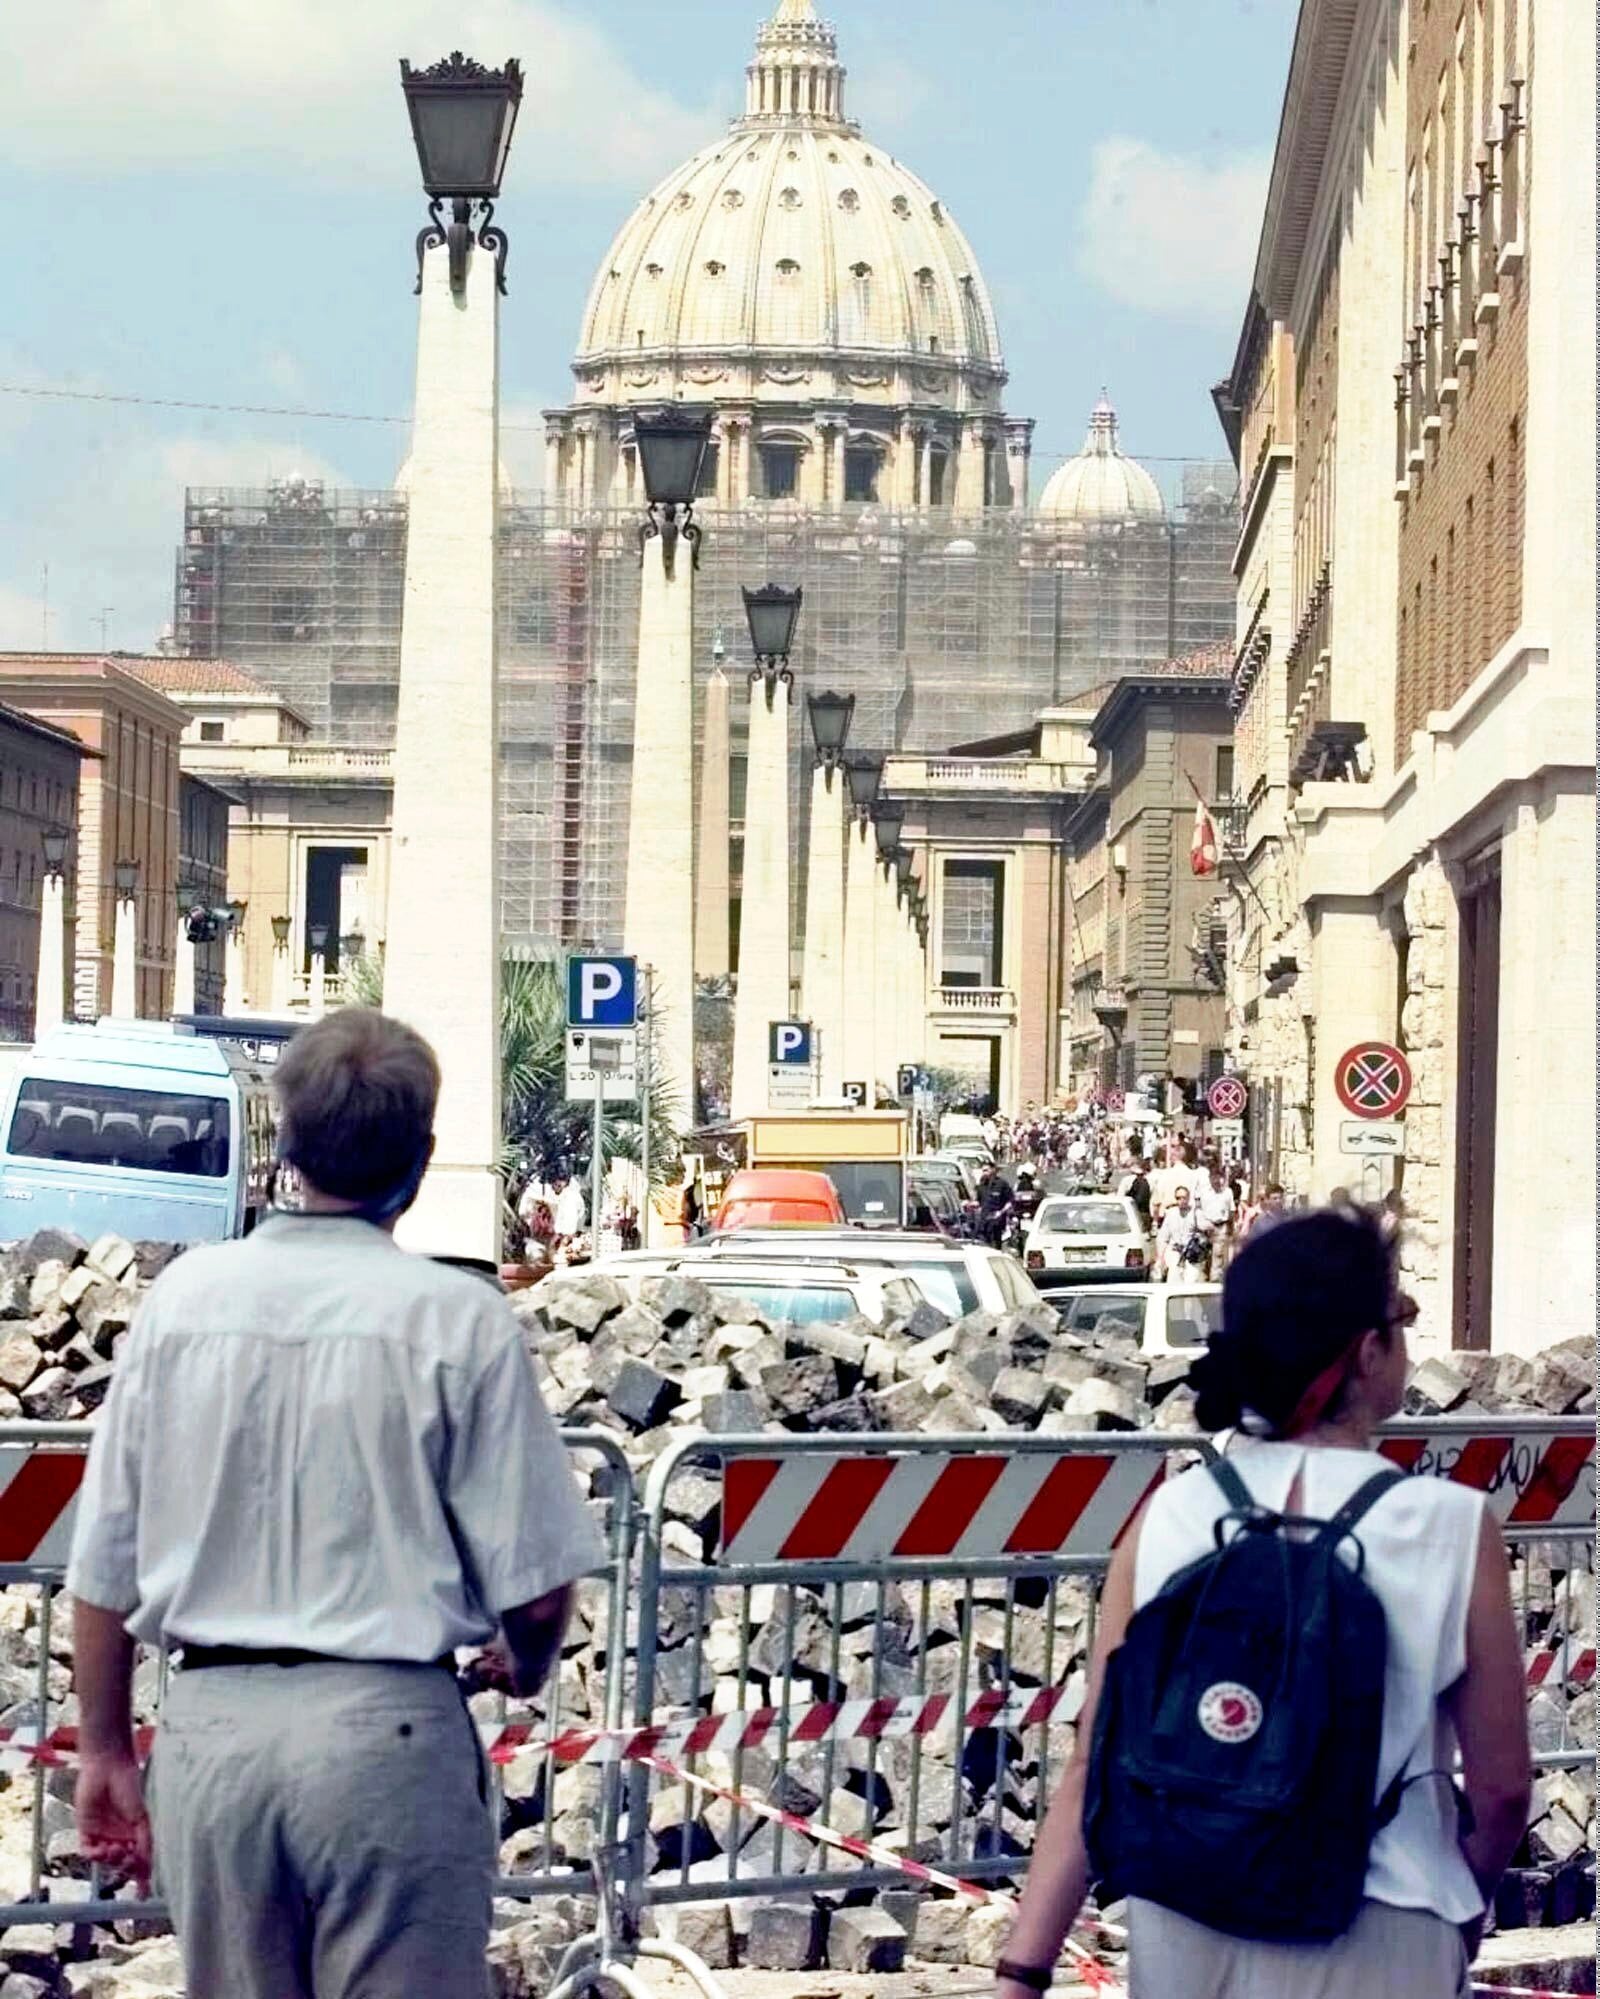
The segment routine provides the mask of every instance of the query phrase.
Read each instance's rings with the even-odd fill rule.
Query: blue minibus
[[[220,1240],[249,1233],[266,1209],[275,1138],[274,1114],[265,1078],[238,1045],[165,1022],[103,1019],[93,1025],[66,1025],[46,1032],[32,1048],[13,1057],[0,1103],[0,1242],[15,1242],[48,1225],[70,1230],[89,1241],[109,1232],[134,1240],[186,1243]]]

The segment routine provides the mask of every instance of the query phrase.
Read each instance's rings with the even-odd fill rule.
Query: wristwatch
[[[995,1966],[997,1980],[1013,1982],[1040,1994],[1048,1992],[1053,1984],[1053,1969],[1020,1964],[1001,1958]]]

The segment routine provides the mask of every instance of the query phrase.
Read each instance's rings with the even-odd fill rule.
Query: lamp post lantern
[[[496,287],[503,293],[507,238],[492,222],[493,202],[498,198],[523,87],[522,69],[514,59],[495,72],[455,51],[431,67],[416,71],[402,58],[401,78],[431,220],[417,238],[417,294],[422,291],[424,257],[428,248],[444,246],[448,255],[449,289],[457,296],[465,290],[469,251],[474,242],[496,257]],[[445,199],[452,203],[452,220],[445,225],[440,210]]]
[[[693,504],[698,494],[711,432],[711,410],[676,406],[637,414],[634,421],[634,439],[649,516],[639,529],[641,545],[660,536],[662,566],[669,582],[675,575],[675,549],[680,533],[690,546],[693,566],[698,566],[701,529],[692,519]]]
[[[501,1214],[499,842],[496,809],[499,732],[495,634],[499,489],[499,299],[505,288],[506,237],[493,220],[524,83],[515,60],[493,71],[457,51],[427,69],[400,69],[430,221],[417,238],[419,317],[408,504],[386,935],[385,1008],[417,1029],[440,1052],[443,1074],[435,1121],[435,1151],[415,1204],[399,1223],[399,1238],[408,1249],[499,1259]],[[313,957],[313,1012],[326,971],[326,938]]]
[[[842,764],[844,747],[852,720],[856,699],[854,695],[842,696],[830,690],[819,694],[807,696],[807,709],[813,740],[821,767],[830,771]]]
[[[46,875],[59,878],[64,874],[71,837],[68,828],[54,827],[42,831],[41,842],[44,854]]]
[[[751,683],[759,676],[764,681],[767,705],[770,711],[778,683],[792,684],[789,660],[803,595],[799,586],[791,589],[769,583],[754,591],[745,586],[742,591],[756,667]]]
[[[883,760],[866,757],[856,757],[848,761],[845,767],[851,802],[860,823],[864,826],[870,821],[883,776]]]

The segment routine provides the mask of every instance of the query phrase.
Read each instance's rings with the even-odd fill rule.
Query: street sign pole
[[[590,1231],[591,1241],[590,1261],[595,1263],[599,1259],[600,1227],[603,1187],[604,1091],[598,1076],[594,1099],[592,1134]]]
[[[651,1192],[651,1105],[652,1045],[654,1026],[654,971],[649,965],[641,968],[643,982],[642,1031],[639,1050],[640,1116],[640,1154],[643,1183],[640,1212],[640,1246],[650,1248],[651,1224],[654,1210]],[[691,1077],[687,1087],[694,1087]]]

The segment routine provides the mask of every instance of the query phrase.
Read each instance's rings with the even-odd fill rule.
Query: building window
[[[877,498],[877,483],[880,459],[878,453],[870,448],[847,449],[845,456],[845,486],[844,497],[847,502],[875,502]]]
[[[224,739],[224,724],[220,721],[201,721],[200,726],[200,740],[204,743],[221,743]]]
[[[715,497],[718,489],[719,465],[719,444],[713,441],[707,447],[704,455],[697,492],[700,497]]]
[[[946,471],[948,462],[948,453],[934,448],[930,455],[929,480],[929,501],[931,506],[939,507],[945,504]]]
[[[947,987],[999,987],[1002,983],[1003,943],[1003,862],[949,859],[944,863],[940,983]]]
[[[1217,746],[1215,753],[1215,777],[1214,798],[1220,801],[1229,799],[1233,796],[1234,778],[1234,750],[1231,744]]]
[[[799,446],[788,444],[766,444],[761,447],[763,478],[766,496],[772,499],[793,497],[797,491],[800,454]]]

